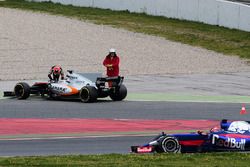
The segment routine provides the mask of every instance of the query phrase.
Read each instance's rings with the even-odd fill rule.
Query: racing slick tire
[[[95,87],[91,86],[84,86],[80,91],[79,97],[80,95],[80,100],[85,103],[95,102],[97,100],[98,94],[97,89]]]
[[[20,100],[23,99],[27,99],[30,95],[30,87],[27,83],[23,82],[19,82],[21,83],[17,83],[14,88],[14,92],[16,97],[18,97],[16,98]]]
[[[114,101],[121,101],[126,98],[127,94],[127,87],[126,89],[125,85],[122,84],[119,88],[119,90],[118,88],[115,92],[111,92],[110,94],[110,98]]]
[[[178,139],[174,138],[176,137],[167,136],[161,140],[160,143],[160,149],[158,149],[158,152],[173,153],[179,153],[181,151],[181,147],[179,143]]]

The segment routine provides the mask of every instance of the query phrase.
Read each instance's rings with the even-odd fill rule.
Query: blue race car
[[[140,146],[131,146],[131,151],[135,153],[155,153],[153,152],[162,153],[164,152],[169,153],[186,153],[205,152],[209,152],[232,151],[250,151],[250,122],[244,121],[234,121],[230,122],[226,120],[222,120],[220,124],[220,128],[218,127],[213,128],[207,133],[199,131],[197,133],[181,134],[167,134],[163,133],[156,137],[150,142],[144,145]]]

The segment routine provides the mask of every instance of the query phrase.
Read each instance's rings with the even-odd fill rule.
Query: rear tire
[[[21,83],[17,83],[14,88],[14,92],[16,97],[18,97],[16,98],[20,100],[23,99],[27,99],[30,95],[30,87],[27,83],[23,82],[19,82]]]
[[[82,102],[86,103],[95,102],[97,100],[98,94],[97,89],[95,87],[91,86],[85,86],[80,90],[80,94],[79,95]]]
[[[166,136],[168,137],[163,138],[161,142],[160,141],[160,145],[162,152],[169,153],[179,153],[181,151],[181,147],[179,143],[178,139],[174,138],[176,137]]]
[[[115,90],[115,92],[110,93],[110,98],[114,101],[121,101],[126,98],[127,94],[127,87],[126,89],[125,85],[122,85],[118,88],[120,89]]]

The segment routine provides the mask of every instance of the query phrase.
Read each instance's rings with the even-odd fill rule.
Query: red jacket
[[[118,56],[114,56],[112,60],[109,55],[107,56],[106,57],[103,62],[103,64],[106,68],[106,65],[111,65],[111,67],[107,67],[107,76],[110,77],[119,76],[119,61],[120,61]]]

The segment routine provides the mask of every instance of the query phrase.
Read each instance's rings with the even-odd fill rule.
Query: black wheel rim
[[[167,141],[166,143],[165,141],[165,145],[164,143],[166,151],[170,152],[174,152],[176,149],[177,144],[176,143],[175,141]]]
[[[85,101],[89,100],[89,91],[86,89],[82,89],[81,94],[81,98],[84,102]]]

